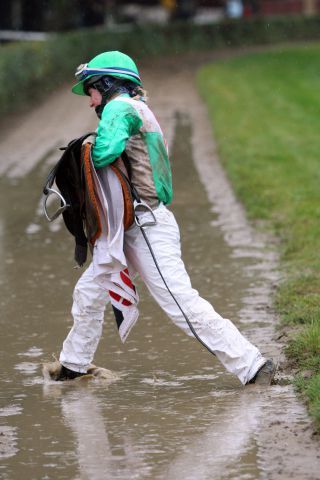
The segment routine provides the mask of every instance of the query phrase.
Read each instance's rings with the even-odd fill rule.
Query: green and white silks
[[[129,158],[132,174],[131,180],[142,200],[152,207],[157,206],[161,201],[165,204],[170,204],[172,200],[172,178],[167,149],[162,130],[153,113],[143,101],[132,99],[128,94],[123,94],[108,102],[103,111],[101,119],[98,125],[96,142],[93,149],[93,162],[97,170],[111,163],[125,151]]]

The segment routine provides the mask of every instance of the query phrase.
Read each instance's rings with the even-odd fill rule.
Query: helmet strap
[[[92,82],[88,82],[85,88],[86,92],[90,87],[99,91],[102,96],[102,100],[100,105],[95,108],[96,113],[99,119],[101,119],[102,113],[105,106],[112,97],[114,95],[117,93],[129,93],[127,88],[123,83],[122,79],[113,78],[109,76],[101,76],[101,77]]]

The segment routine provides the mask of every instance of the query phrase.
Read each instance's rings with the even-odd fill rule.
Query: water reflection
[[[231,473],[233,468],[236,467],[237,479],[245,478],[246,480],[259,478],[259,471],[255,468],[256,458],[256,453],[252,443],[259,424],[261,409],[261,405],[255,396],[250,395],[246,390],[235,395],[226,403],[224,411],[219,411],[219,416],[215,415],[215,419],[202,435],[197,436],[188,443],[183,452],[172,461],[167,470],[165,478],[169,480],[220,479],[232,478]],[[239,468],[239,458],[250,450],[252,471],[246,471],[243,478]]]
[[[211,390],[207,376],[196,375],[196,378],[180,379],[183,384],[180,389],[170,388],[170,382],[156,381],[152,389],[141,377],[139,384],[130,382],[130,387],[117,384],[113,389],[118,391],[118,404],[114,403],[115,391],[100,388],[90,385],[73,387],[57,384],[44,385],[44,396],[52,400],[59,398],[62,422],[70,429],[74,438],[73,454],[77,463],[81,479],[99,480],[104,479],[150,478],[155,479],[182,480],[232,478],[233,468],[239,466],[239,459],[248,453],[247,464],[242,476],[239,472],[236,478],[257,479],[259,474],[256,465],[256,449],[252,442],[260,422],[261,401],[253,390]],[[198,386],[198,395],[195,396],[194,385]],[[205,389],[201,388],[201,379]],[[165,383],[169,388],[163,389]],[[220,378],[216,378],[217,385]]]
[[[122,478],[136,478],[139,473],[143,473],[145,465],[144,459],[139,455],[130,435],[124,436],[121,440],[120,445],[113,445],[112,440],[112,433],[108,432],[108,422],[104,419],[102,411],[101,403],[93,393],[86,389],[80,392],[71,392],[62,397],[61,404],[62,414],[67,425],[71,428],[76,440],[76,449],[77,457],[81,479],[100,480],[103,478],[118,479]]]

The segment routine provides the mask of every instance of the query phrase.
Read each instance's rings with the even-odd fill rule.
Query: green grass
[[[282,324],[292,329],[294,333],[287,346],[287,356],[301,372],[306,369],[311,370],[311,379],[296,382],[300,389],[308,398],[310,411],[320,428],[320,198],[320,44],[292,48],[285,48],[261,54],[252,54],[206,66],[198,74],[198,84],[201,94],[208,106],[218,146],[219,154],[239,198],[245,204],[250,220],[263,220],[280,237],[281,259],[280,267],[285,273],[285,277],[276,294],[275,303],[282,319]]]

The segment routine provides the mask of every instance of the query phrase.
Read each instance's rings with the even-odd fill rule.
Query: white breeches
[[[181,257],[179,229],[172,212],[162,205],[153,211],[157,220],[157,225],[146,228],[146,233],[162,273],[170,289],[192,324],[199,337],[217,357],[227,370],[237,376],[243,385],[250,380],[266,361],[257,348],[244,338],[232,322],[221,317],[214,309],[210,303],[200,297],[198,292],[192,288],[190,280]],[[60,358],[61,363],[68,368],[84,373],[92,361],[102,333],[105,307],[109,300],[108,292],[102,289],[93,279],[92,263],[78,281],[74,291],[72,313],[74,320],[74,324],[68,336],[64,342]],[[193,335],[184,317],[165,286],[154,263],[147,245],[138,227],[134,225],[125,232],[125,253],[131,273],[138,273],[146,285],[150,293],[159,305],[177,326],[184,330],[189,335]],[[151,214],[145,213],[139,217],[141,222]]]

